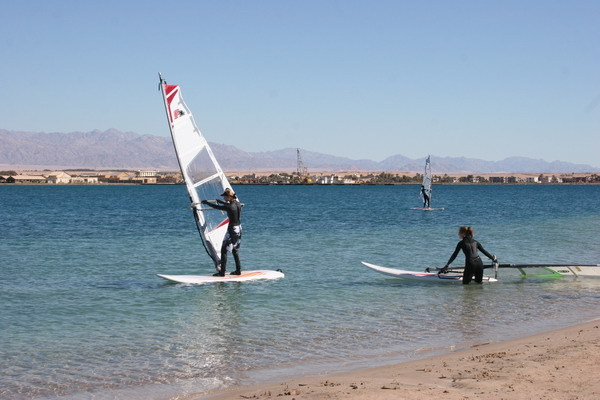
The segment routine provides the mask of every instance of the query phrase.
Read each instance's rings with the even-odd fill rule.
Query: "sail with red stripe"
[[[217,268],[220,263],[220,251],[227,229],[228,221],[226,213],[212,208],[202,207],[201,200],[218,200],[224,190],[231,187],[227,179],[215,157],[207,141],[198,128],[190,110],[184,102],[179,85],[168,85],[159,74],[161,88],[171,135],[180,167],[190,199],[194,218],[204,246]]]

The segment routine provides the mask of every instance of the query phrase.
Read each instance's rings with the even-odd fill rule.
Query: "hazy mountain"
[[[170,138],[126,132],[116,130],[62,133],[18,132],[0,129],[0,164],[14,166],[29,166],[55,168],[86,168],[107,169],[111,168],[177,170],[178,166]],[[450,173],[537,172],[555,173],[586,172],[598,172],[600,168],[587,165],[558,161],[550,162],[522,157],[511,157],[497,162],[461,157],[439,157],[432,155],[432,166],[436,174]],[[265,152],[246,152],[230,145],[210,143],[215,155],[225,170],[236,171],[281,170],[294,171],[297,165],[296,148],[291,148]],[[309,151],[301,150],[301,156],[305,166],[310,170],[333,171],[359,170],[364,171],[422,171],[425,158],[411,159],[401,155],[394,155],[380,162],[369,160],[356,160]]]
[[[159,137],[109,129],[103,132],[98,130],[90,132],[55,133],[20,132],[0,130],[0,164],[47,166],[99,168],[143,168],[147,167],[166,168],[178,168],[170,138]]]

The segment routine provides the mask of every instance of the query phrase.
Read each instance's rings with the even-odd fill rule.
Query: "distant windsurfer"
[[[430,206],[430,198],[424,185],[421,185],[421,195],[423,199],[423,208],[429,208]]]
[[[227,213],[229,221],[227,232],[223,241],[221,249],[221,259],[218,272],[213,276],[225,276],[227,260],[227,253],[232,251],[236,266],[236,270],[229,275],[241,275],[241,265],[238,251],[240,247],[242,234],[241,219],[241,205],[232,189],[227,188],[222,195],[225,201],[216,200],[216,204],[204,199],[201,203],[222,211]]]
[[[465,265],[462,283],[467,284],[474,278],[475,283],[481,283],[483,279],[483,263],[478,254],[478,250],[480,251],[493,261],[496,262],[497,258],[486,251],[479,242],[473,239],[474,233],[473,228],[468,226],[461,226],[459,229],[458,235],[462,240],[458,242],[455,250],[445,266],[441,269],[440,273],[446,273],[450,264],[455,260],[460,250],[462,250],[465,256]]]

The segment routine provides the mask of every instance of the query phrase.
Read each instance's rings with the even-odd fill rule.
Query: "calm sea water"
[[[157,399],[265,379],[282,378],[311,371],[336,371],[421,357],[476,343],[513,338],[597,318],[600,313],[600,279],[521,279],[517,273],[503,272],[500,283],[484,285],[434,284],[389,279],[361,266],[360,261],[415,270],[445,263],[454,249],[458,225],[474,225],[477,239],[504,263],[600,263],[600,186],[435,186],[432,205],[446,210],[425,212],[409,209],[420,206],[417,186],[334,187],[330,186],[241,186],[236,188],[244,203],[242,261],[246,269],[281,269],[287,274],[284,280],[192,286],[169,284],[154,274],[213,273],[210,263],[200,243],[183,186],[0,186],[0,399],[96,398]]]

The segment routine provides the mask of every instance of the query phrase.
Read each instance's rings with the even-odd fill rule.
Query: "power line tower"
[[[307,168],[304,164],[301,157],[300,151],[301,150],[297,148],[297,170],[296,172],[299,178],[304,179],[302,178],[306,179],[308,176]]]

